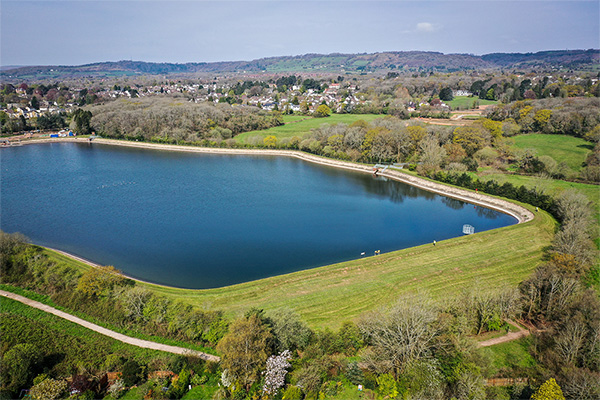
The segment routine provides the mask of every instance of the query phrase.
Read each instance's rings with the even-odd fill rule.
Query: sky
[[[268,0],[264,1],[196,0],[178,1],[156,0],[74,0],[0,0],[0,65],[78,65],[97,62],[127,60],[177,63],[252,60],[266,57],[320,53],[370,53],[388,51],[436,51],[444,53],[465,53],[478,55],[497,52],[530,52],[554,50],[600,48],[600,1],[560,1],[422,0],[418,1],[336,0]]]

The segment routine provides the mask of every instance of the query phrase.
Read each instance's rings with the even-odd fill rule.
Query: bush
[[[143,377],[143,372],[141,366],[137,362],[133,360],[129,360],[123,365],[122,376],[123,381],[126,387],[130,387],[135,385],[143,380],[144,376]]]
[[[282,398],[285,400],[300,400],[303,398],[303,394],[301,389],[297,386],[291,385],[289,385],[284,392]]]

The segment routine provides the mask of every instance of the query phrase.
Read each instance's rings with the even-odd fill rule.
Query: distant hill
[[[449,72],[461,70],[520,67],[558,67],[571,68],[600,63],[600,51],[596,49],[588,50],[570,50],[548,51],[533,53],[495,53],[478,56],[467,54],[445,54],[437,52],[412,51],[406,52],[387,52],[368,54],[309,54],[294,56],[272,57],[249,61],[194,63],[177,64],[173,63],[156,63],[137,61],[104,62],[77,66],[30,66],[3,70],[0,74],[1,78],[18,79],[58,79],[68,77],[103,77],[127,75],[217,73],[258,73],[262,72],[279,73],[306,72],[342,72],[430,71]]]

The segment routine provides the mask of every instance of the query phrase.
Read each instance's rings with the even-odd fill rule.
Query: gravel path
[[[77,317],[59,310],[50,306],[10,292],[0,290],[0,295],[52,314],[65,319],[89,329],[122,342],[139,347],[167,352],[171,353],[198,357],[208,361],[216,362],[220,362],[220,357],[198,351],[180,347],[162,344],[145,340],[130,337],[89,322]]]

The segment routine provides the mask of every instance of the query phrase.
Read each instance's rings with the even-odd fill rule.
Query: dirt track
[[[220,357],[198,351],[175,346],[167,345],[140,339],[130,337],[102,327],[47,305],[7,291],[0,290],[0,295],[52,314],[65,319],[101,334],[131,345],[143,348],[158,350],[175,354],[188,355],[198,357],[208,361],[216,362],[220,362]]]
[[[478,344],[479,347],[487,347],[502,343],[503,343],[519,339],[530,335],[530,331],[522,328],[521,326],[513,321],[506,321],[509,323],[521,329],[517,332],[510,332],[503,336],[495,338],[480,342]]]

